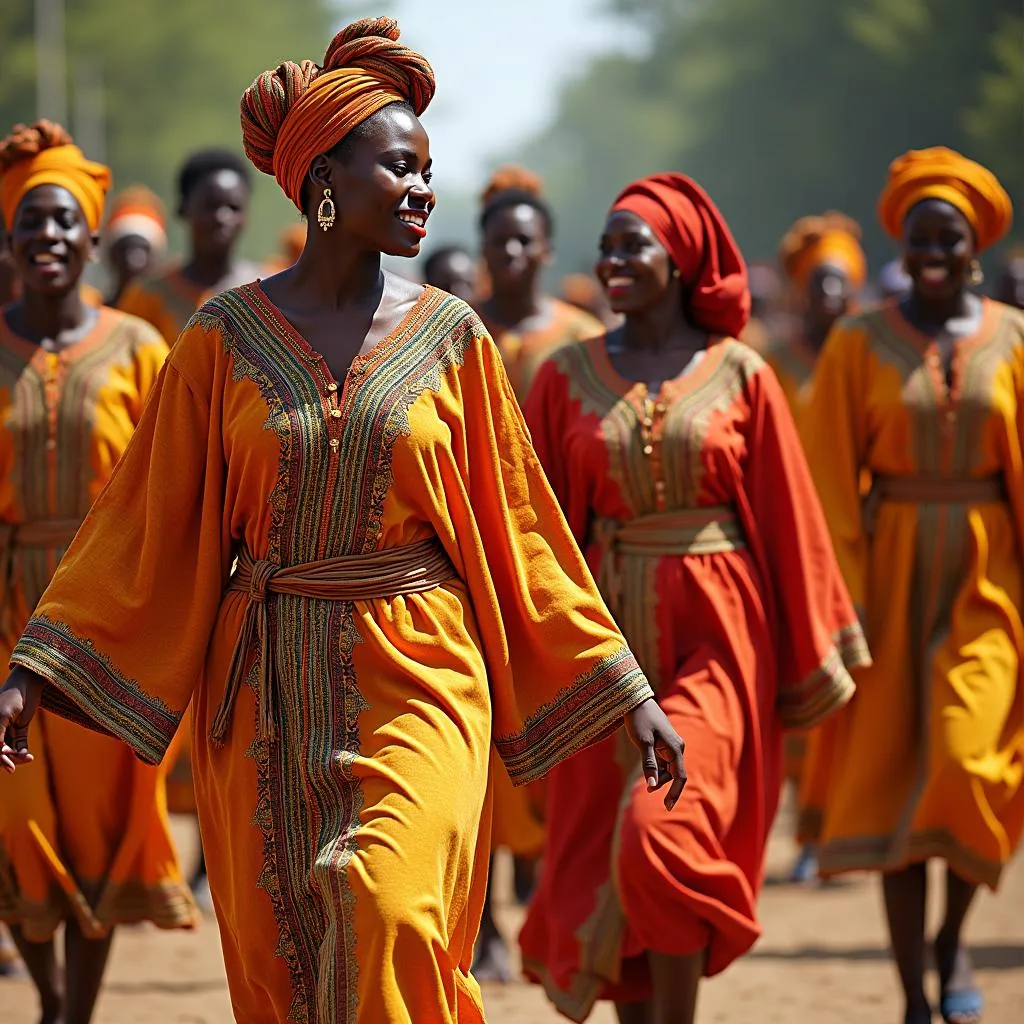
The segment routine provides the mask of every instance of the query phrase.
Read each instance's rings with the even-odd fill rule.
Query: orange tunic
[[[148,919],[163,927],[188,927],[198,919],[187,887],[183,884],[169,832],[161,769],[140,764],[122,744],[42,711],[32,724],[30,742],[36,761],[13,776],[0,776],[0,919],[18,923],[30,940],[48,940],[61,920],[76,914],[85,933],[96,937],[115,924]],[[0,521],[8,527],[48,520],[81,521],[127,446],[168,350],[164,342],[149,325],[108,308],[100,308],[98,323],[86,338],[54,354],[13,334],[0,320]],[[64,547],[15,547],[6,578],[0,581],[0,646],[5,662],[57,566]],[[104,569],[98,566],[90,586],[103,587]]]
[[[809,419],[809,453],[844,575],[864,621],[875,664],[860,677],[857,697],[836,723],[827,799],[816,809],[821,833],[820,866],[826,875],[851,870],[891,870],[935,856],[946,860],[962,877],[994,887],[1024,828],[1024,623],[1024,314],[988,300],[979,332],[956,343],[950,384],[944,379],[938,347],[908,324],[895,304],[839,322],[819,359]],[[866,526],[859,475],[866,470],[876,477],[1001,478],[1007,499],[957,504],[882,501]]]
[[[154,325],[169,344],[173,344],[192,316],[201,305],[219,291],[254,280],[259,276],[258,267],[243,261],[234,268],[228,278],[218,287],[210,289],[198,285],[184,275],[180,266],[173,266],[152,277],[133,282],[126,290],[117,307]]]
[[[524,784],[617,726],[623,714],[650,696],[651,689],[610,618],[540,468],[492,342],[465,303],[429,287],[393,332],[354,362],[341,383],[255,284],[222,294],[204,306],[176,345],[128,453],[51,583],[13,656],[57,684],[44,690],[45,704],[107,726],[148,762],[159,761],[191,699],[197,800],[235,1017],[239,1024],[380,1024],[384,1022],[482,1023],[481,994],[469,971],[486,886],[489,812],[485,798],[491,733],[514,781]],[[235,548],[243,543],[256,558],[286,565],[407,544],[437,535],[462,578],[428,591],[397,598],[339,602],[278,595],[269,598],[275,736],[257,739],[257,689],[242,685],[225,745],[209,740],[249,596],[226,588]]]
[[[544,329],[523,334],[512,331],[484,317],[485,325],[498,346],[511,384],[519,402],[524,402],[537,369],[551,353],[564,345],[603,334],[603,325],[588,313],[562,300],[550,298],[552,321]],[[496,751],[492,755],[491,772],[494,810],[492,839],[494,847],[507,848],[519,857],[538,859],[544,847],[544,811],[546,783],[540,782],[528,787],[513,787]]]
[[[542,363],[557,349],[567,344],[599,336],[604,333],[604,327],[596,318],[575,306],[556,298],[546,298],[546,302],[550,304],[551,321],[542,329],[525,333],[517,332],[481,314],[485,325],[498,347],[515,394],[521,402],[525,401],[535,374]]]
[[[598,998],[638,1001],[649,994],[645,950],[684,955],[708,949],[707,973],[716,974],[748,949],[759,935],[756,910],[765,846],[779,797],[782,726],[811,726],[848,700],[854,688],[847,669],[866,660],[866,647],[842,581],[790,414],[773,374],[750,348],[732,339],[711,344],[694,370],[664,384],[658,397],[621,378],[611,365],[603,338],[561,349],[539,373],[526,408],[535,444],[576,538],[585,543],[595,517],[626,523],[642,515],[731,506],[746,539],[736,550],[705,554],[620,555],[621,625],[671,720],[686,742],[690,780],[676,809],[666,813],[660,794],[647,794],[636,760],[610,738],[557,767],[549,779],[547,846],[541,880],[520,939],[525,967],[565,1016],[582,1022]],[[603,548],[591,542],[587,559],[597,569]]]

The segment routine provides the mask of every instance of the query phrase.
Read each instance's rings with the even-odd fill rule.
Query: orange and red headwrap
[[[397,42],[400,32],[396,21],[386,18],[358,20],[337,34],[327,50],[322,67],[308,60],[297,63],[290,61],[260,75],[244,93],[240,104],[244,151],[258,170],[275,176],[287,196],[302,211],[301,189],[314,157],[330,150],[361,122],[393,102],[408,102],[418,116],[427,108],[435,92],[435,77],[426,58]]]
[[[19,204],[31,190],[42,185],[54,185],[66,189],[77,201],[92,232],[97,232],[102,221],[105,197],[112,183],[111,170],[104,165],[89,161],[62,126],[42,119],[32,126],[17,124],[11,134],[0,142],[0,211],[7,229],[11,230]]]
[[[688,292],[688,313],[695,326],[710,333],[738,337],[749,319],[751,302],[746,265],[737,245],[720,212],[706,192],[690,178],[678,173],[663,173],[627,185],[611,209],[632,212],[645,221],[667,250]]]
[[[1012,202],[994,174],[981,165],[948,148],[934,147],[924,150],[910,151],[898,158],[890,165],[887,183],[878,202],[878,215],[887,233],[898,241],[902,236],[904,219],[914,206],[927,199],[937,199],[947,202],[964,215],[974,232],[977,251],[982,251],[1001,239],[1008,231],[1012,222]]]
[[[805,290],[815,269],[826,264],[835,265],[845,271],[855,289],[863,288],[867,275],[867,260],[860,243],[861,230],[858,224],[850,218],[833,210],[819,216],[810,216],[799,219],[782,239],[779,249],[779,259],[785,274],[799,291]]]

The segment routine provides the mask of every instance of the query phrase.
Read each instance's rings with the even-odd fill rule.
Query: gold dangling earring
[[[970,263],[969,282],[971,286],[976,287],[980,286],[984,281],[984,274],[979,260],[975,258]]]
[[[323,231],[327,231],[334,225],[336,218],[336,210],[335,205],[331,197],[331,188],[325,188],[322,200],[318,208],[317,219],[319,225]]]

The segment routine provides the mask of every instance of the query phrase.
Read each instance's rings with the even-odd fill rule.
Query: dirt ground
[[[873,880],[860,879],[819,890],[768,884],[762,899],[763,939],[749,956],[704,987],[699,1015],[699,1024],[898,1024],[900,1017],[896,981],[886,951],[880,900]],[[96,1024],[230,1024],[231,1016],[214,922],[210,922],[196,934],[161,933],[149,928],[125,929],[117,936],[108,983],[101,1000]],[[1024,858],[1017,858],[998,897],[983,894],[969,928],[970,943],[987,1001],[986,1024],[1017,1024],[1024,1019]],[[555,1024],[559,1019],[536,988],[523,984],[489,987],[486,994],[489,1024]],[[27,981],[0,981],[0,1022],[30,1022],[37,1019],[33,993]],[[777,827],[770,855],[770,876],[779,877],[794,856],[785,819]],[[592,1024],[615,1024],[612,1009],[602,1003],[591,1017]],[[503,915],[506,928],[517,928],[521,913],[506,905]],[[190,829],[178,828],[183,850],[189,847]],[[507,890],[507,879],[498,879],[500,889]]]

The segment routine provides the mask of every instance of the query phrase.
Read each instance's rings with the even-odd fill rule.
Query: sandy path
[[[885,951],[883,921],[876,886],[866,879],[859,880],[823,890],[768,886],[761,902],[765,936],[750,956],[705,987],[699,1018],[701,1024],[783,1024],[899,1024],[896,982]],[[117,938],[108,985],[101,1001],[96,1024],[230,1024],[231,1016],[220,960],[216,929],[212,922],[195,934],[164,934],[148,928],[124,929]],[[1024,1019],[1024,860],[1018,857],[998,898],[982,895],[970,929],[971,942],[988,1003],[986,1024],[1017,1024]],[[489,988],[486,994],[490,1024],[553,1024],[560,1020],[537,989],[519,984]],[[0,1023],[35,1021],[34,995],[26,982],[0,982]],[[783,825],[778,829],[771,851],[771,870],[783,871],[793,853]],[[592,1024],[614,1024],[614,1014],[603,1004],[591,1017]],[[506,924],[514,927],[519,913],[506,908]]]

